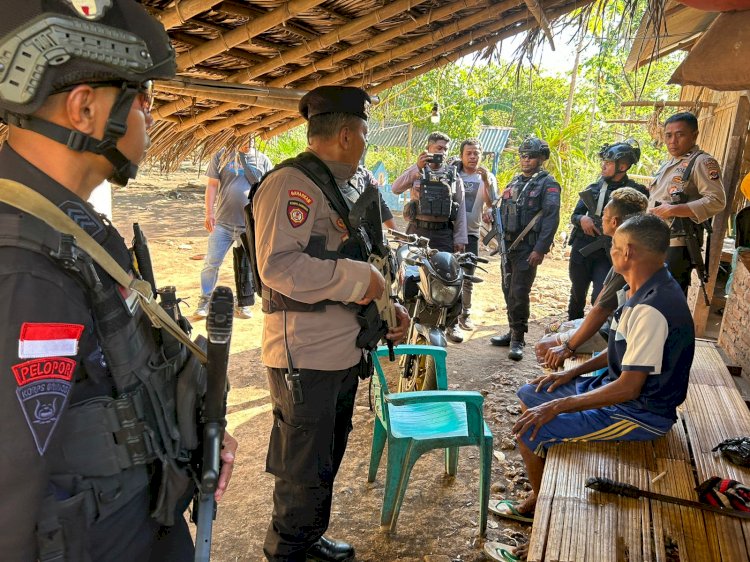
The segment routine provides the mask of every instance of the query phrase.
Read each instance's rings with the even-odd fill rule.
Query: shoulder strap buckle
[[[61,262],[66,269],[74,269],[78,256],[78,250],[74,236],[70,234],[61,233],[59,241],[58,249],[50,252],[51,256]]]

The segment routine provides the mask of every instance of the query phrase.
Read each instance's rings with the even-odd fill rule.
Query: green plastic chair
[[[437,346],[404,345],[394,348],[395,354],[431,355],[435,360],[438,391],[389,393],[386,379],[379,358],[388,356],[388,348],[381,347],[371,353],[376,372],[373,387],[376,415],[368,477],[368,482],[374,482],[385,444],[388,443],[388,452],[384,499],[381,514],[381,526],[394,532],[412,468],[417,459],[426,452],[434,449],[445,448],[445,467],[447,475],[456,476],[458,460],[458,447],[468,445],[479,446],[481,467],[479,500],[480,508],[480,536],[484,537],[486,533],[492,457],[492,433],[483,418],[483,396],[475,391],[447,391],[446,349]]]

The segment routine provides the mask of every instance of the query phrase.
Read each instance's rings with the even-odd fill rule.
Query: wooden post
[[[709,277],[706,289],[710,301],[713,297],[726,231],[726,227],[733,210],[732,205],[740,178],[739,177],[743,151],[750,118],[750,102],[747,90],[738,100],[737,109],[726,148],[722,179],[725,190],[727,203],[724,209],[715,216],[712,222],[713,230],[711,237],[709,273]],[[699,295],[694,308],[693,315],[697,337],[702,337],[705,332],[710,308],[706,306],[703,298]]]

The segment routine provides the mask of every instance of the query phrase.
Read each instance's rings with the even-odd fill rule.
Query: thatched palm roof
[[[167,164],[177,165],[185,156],[201,148],[209,152],[251,134],[266,139],[303,123],[295,108],[304,92],[321,84],[358,85],[374,95],[418,75],[494,45],[497,41],[541,27],[547,35],[550,21],[589,4],[593,0],[375,0],[291,0],[282,4],[272,0],[235,1],[195,0],[143,0],[143,4],[163,22],[177,51],[178,77],[176,81],[159,83],[151,157]],[[203,81],[197,86],[179,78]]]

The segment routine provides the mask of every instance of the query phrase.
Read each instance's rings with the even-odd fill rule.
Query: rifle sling
[[[60,232],[75,236],[76,245],[84,251],[110,275],[119,285],[136,293],[139,302],[154,326],[164,329],[184,344],[204,365],[207,361],[206,353],[191,340],[155,300],[148,282],[143,280],[131,277],[114,259],[110,254],[74,221],[50,201],[34,190],[20,183],[6,179],[0,179],[0,201],[34,216]]]
[[[543,210],[540,210],[532,219],[513,242],[509,248],[507,248],[506,253],[509,253],[515,249],[525,237],[528,233],[535,225],[541,217]]]

